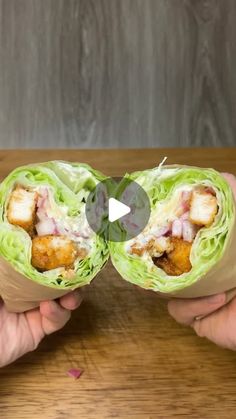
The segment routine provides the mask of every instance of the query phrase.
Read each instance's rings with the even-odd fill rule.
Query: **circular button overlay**
[[[93,231],[108,241],[117,242],[122,242],[130,240],[140,234],[146,226],[150,217],[150,202],[147,194],[139,184],[124,177],[122,178],[110,178],[98,183],[94,189],[90,193],[87,199],[86,206],[86,217],[89,224]]]

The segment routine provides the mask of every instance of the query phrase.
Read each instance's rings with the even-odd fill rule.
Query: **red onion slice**
[[[190,201],[192,193],[192,191],[183,191],[181,195],[181,208],[182,208],[184,212],[189,210],[190,208]]]
[[[183,238],[185,241],[192,242],[196,235],[199,228],[191,223],[190,221],[186,220],[184,221],[183,222]]]
[[[46,216],[46,213],[44,209],[43,208],[39,208],[36,214],[39,220],[43,220]]]
[[[175,237],[181,238],[182,237],[183,229],[183,222],[179,219],[177,219],[173,221],[172,228],[172,235]]]
[[[183,191],[182,193],[182,197],[183,201],[189,201],[191,197],[192,193],[192,191]]]
[[[153,231],[153,235],[158,238],[159,237],[166,235],[170,230],[170,225],[165,225],[167,226],[158,227]]]
[[[189,216],[190,212],[188,211],[184,213],[180,218],[180,219],[184,221],[184,220],[188,220],[189,218]]]

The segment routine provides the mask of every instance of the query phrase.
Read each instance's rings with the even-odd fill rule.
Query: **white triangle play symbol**
[[[128,214],[131,210],[130,207],[117,200],[113,198],[110,198],[109,201],[109,208],[108,206],[109,214],[109,222],[113,222]]]

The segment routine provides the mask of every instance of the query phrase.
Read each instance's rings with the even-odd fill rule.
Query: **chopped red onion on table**
[[[72,368],[67,371],[67,375],[75,379],[76,379],[80,378],[81,374],[82,376],[83,370],[79,368]]]

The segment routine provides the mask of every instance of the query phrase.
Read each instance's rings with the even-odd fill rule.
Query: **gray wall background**
[[[236,0],[0,0],[0,148],[33,148],[54,147],[63,148],[190,146],[231,146],[235,145],[236,120]]]

